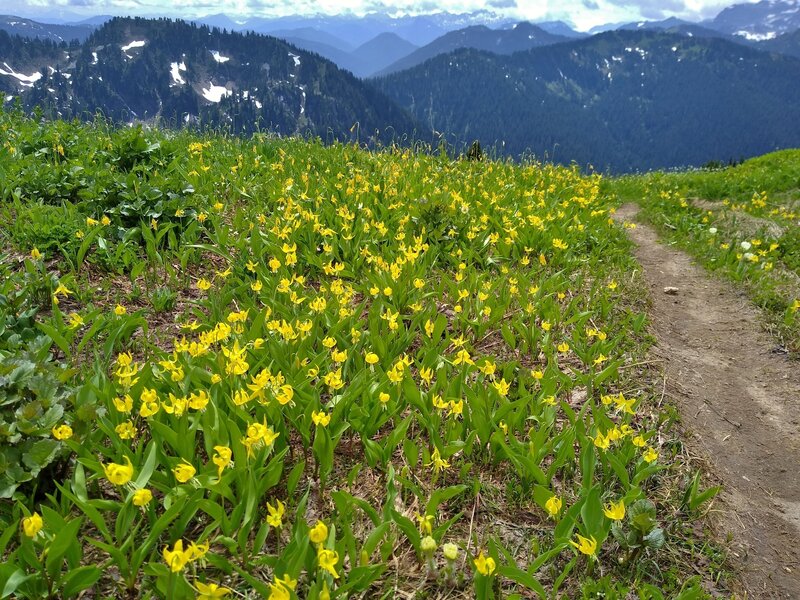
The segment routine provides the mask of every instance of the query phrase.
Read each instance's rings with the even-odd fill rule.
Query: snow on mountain
[[[41,72],[36,72],[30,75],[26,75],[15,71],[8,63],[4,62],[3,65],[5,68],[0,68],[0,75],[10,76],[15,78],[19,81],[21,86],[28,87],[32,87],[35,82],[42,78]]]
[[[763,0],[752,4],[737,4],[729,7],[720,12],[713,20],[704,23],[704,25],[725,33],[739,36],[751,41],[762,41],[772,39],[778,35],[800,29],[800,0]]]
[[[224,86],[220,86],[209,83],[208,90],[203,86],[202,92],[202,96],[207,100],[214,103],[219,103],[223,97],[231,95],[231,91]]]
[[[185,63],[172,62],[170,66],[170,71],[174,84],[179,85],[183,85],[186,83],[180,74],[181,71],[186,71],[186,67]]]
[[[130,59],[134,58],[132,55],[128,54],[128,51],[136,48],[143,48],[146,44],[146,40],[135,40],[121,47],[122,52],[125,54],[126,58]]]
[[[126,45],[121,46],[121,50],[126,53],[130,50],[134,48],[140,48],[146,46],[146,41],[142,40],[135,40]]]

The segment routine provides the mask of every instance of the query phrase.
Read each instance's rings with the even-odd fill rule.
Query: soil
[[[726,282],[711,277],[686,254],[660,243],[657,234],[649,227],[641,224],[627,231],[637,247],[635,254],[650,292],[652,332],[658,341],[653,351],[665,364],[666,392],[680,412],[689,448],[704,456],[724,487],[712,510],[718,536],[730,549],[732,562],[739,572],[737,598],[761,599],[784,598],[800,599],[800,390],[800,364],[777,351],[776,342],[760,327],[758,310],[750,304],[744,294]],[[639,207],[625,204],[616,215],[621,220],[633,221]],[[677,293],[664,293],[667,287],[677,288]]]

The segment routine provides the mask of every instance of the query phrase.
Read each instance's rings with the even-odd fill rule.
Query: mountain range
[[[535,25],[524,22],[516,24],[511,29],[491,29],[483,25],[473,26],[447,33],[428,44],[400,58],[375,74],[384,75],[413,67],[420,64],[433,57],[463,48],[471,48],[504,55],[528,49],[568,41],[572,38],[551,33]]]
[[[351,127],[358,122],[360,131],[370,135],[391,125],[389,137],[411,133],[415,125],[409,116],[380,92],[322,58],[277,39],[256,34],[226,33],[217,29],[164,19],[114,18],[95,31],[82,44],[58,45],[40,39],[23,42],[0,31],[0,89],[9,103],[17,96],[26,108],[40,107],[50,116],[88,118],[99,112],[115,121],[159,119],[176,125],[183,123],[220,127],[246,133],[262,129],[285,134],[314,134],[326,139],[349,139]]]
[[[95,27],[89,24],[47,24],[19,17],[7,15],[0,15],[0,31],[4,31],[12,35],[16,35],[26,38],[42,39],[57,42],[68,42],[74,40],[83,41],[94,31]]]
[[[654,31],[621,31],[606,32],[575,42],[558,44],[503,56],[468,49],[442,55],[413,68],[375,80],[377,86],[432,131],[445,132],[450,143],[460,147],[476,138],[500,153],[513,156],[533,155],[616,172],[702,164],[714,158],[728,160],[800,144],[800,59],[767,53],[720,39],[696,38]]]
[[[675,18],[598,26],[587,33],[579,32],[563,21],[546,21],[539,23],[518,23],[490,10],[459,14],[440,12],[429,14],[399,16],[371,13],[361,17],[346,14],[338,15],[232,18],[222,13],[198,18],[192,22],[233,32],[256,32],[283,39],[299,48],[314,52],[361,78],[391,73],[420,64],[429,58],[461,48],[472,48],[502,54],[589,36],[603,31],[625,29],[657,29],[689,36],[718,37],[747,44],[773,41],[800,28],[800,0],[762,0],[756,3],[737,4],[722,10],[715,18],[696,23]],[[0,16],[0,29],[11,34],[57,41],[82,40],[111,17],[100,16],[73,22],[50,25],[16,17]],[[796,43],[785,39],[776,44],[762,47],[775,51],[793,53]],[[531,31],[529,39],[521,35],[520,27]]]
[[[573,30],[563,23],[509,23],[495,18],[489,26],[475,24],[476,16],[444,15],[397,19],[373,17],[371,38],[364,21],[345,17],[235,21],[221,15],[205,19],[230,29],[166,19],[96,18],[72,26],[92,29],[87,38],[67,43],[26,23],[26,38],[0,31],[0,104],[19,102],[27,111],[39,106],[47,116],[90,118],[99,112],[112,120],[126,123],[156,120],[176,126],[221,127],[239,133],[268,130],[281,134],[313,134],[327,140],[416,140],[462,148],[476,139],[496,154],[515,157],[533,155],[614,172],[695,165],[750,156],[779,148],[800,145],[800,29],[791,29],[800,1],[775,0],[722,11],[718,19],[699,24],[676,19],[618,24],[609,31],[589,36]],[[400,33],[412,22],[419,26],[421,43],[432,30],[467,24],[418,46]],[[245,28],[270,28],[275,36],[260,35]],[[339,37],[353,25],[356,36]],[[722,22],[733,32],[719,31]]]

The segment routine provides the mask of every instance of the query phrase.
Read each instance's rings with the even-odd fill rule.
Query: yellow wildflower
[[[318,560],[320,568],[330,573],[334,578],[338,578],[339,576],[335,569],[336,564],[338,563],[339,557],[338,553],[329,549],[319,548],[318,553]]]
[[[175,477],[177,481],[181,483],[185,483],[194,477],[196,473],[195,467],[188,462],[184,461],[178,465],[172,470]]]
[[[120,424],[115,427],[115,431],[119,437],[119,438],[123,440],[128,439],[132,439],[136,436],[137,430],[133,425],[132,421],[128,420]]]
[[[267,507],[269,514],[266,519],[268,524],[272,527],[279,528],[282,526],[282,521],[285,511],[285,504],[278,499],[275,506],[268,502]]]
[[[28,537],[32,538],[36,536],[43,527],[43,521],[40,515],[36,511],[28,517],[22,518],[22,526],[24,534]]]
[[[331,415],[322,411],[312,411],[312,420],[315,425],[325,427],[329,424],[331,419]]]
[[[60,441],[68,439],[73,436],[73,431],[71,427],[65,423],[61,425],[57,426],[52,429],[52,434],[55,439]]]
[[[145,488],[134,491],[132,501],[135,506],[143,507],[147,505],[151,501],[153,497],[152,493],[149,489]]]
[[[194,582],[198,593],[196,600],[215,600],[221,598],[223,598],[232,592],[228,588],[222,587],[214,583],[207,584],[200,582]]]
[[[313,543],[318,544],[322,544],[327,540],[328,536],[328,528],[323,522],[318,520],[314,527],[309,531],[309,538]]]
[[[577,541],[570,540],[570,544],[577,548],[582,553],[589,556],[594,556],[597,549],[597,542],[593,535],[588,538],[576,533]]]
[[[486,557],[482,550],[477,558],[474,559],[474,565],[479,574],[486,576],[490,576],[496,571],[496,561],[491,557]]]
[[[114,463],[110,463],[107,465],[102,465],[107,479],[112,483],[116,485],[124,485],[130,481],[133,475],[134,471],[132,464],[129,458],[126,456],[124,457],[126,464],[124,465]]]
[[[222,445],[218,445],[213,447],[215,452],[212,458],[212,462],[218,467],[218,478],[221,478],[222,473],[227,466],[231,465],[232,451],[228,446]]]
[[[557,496],[553,495],[547,500],[545,504],[545,508],[548,513],[551,517],[555,517],[559,514],[561,510],[563,505],[563,501]]]
[[[603,510],[605,516],[612,520],[622,520],[625,516],[625,507],[624,500],[620,500],[620,501],[616,503],[612,502],[606,505]]]
[[[179,539],[175,542],[172,550],[167,546],[164,547],[162,554],[167,564],[172,572],[181,572],[185,566],[189,562],[190,558],[189,553],[184,551],[183,546],[183,541]]]

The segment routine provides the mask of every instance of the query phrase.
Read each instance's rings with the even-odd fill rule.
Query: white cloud
[[[173,0],[166,12],[164,0],[5,0],[3,9],[5,13],[34,18],[59,15],[65,18],[70,15],[78,18],[102,14],[184,17],[196,17],[210,14],[225,13],[231,16],[281,16],[318,13],[333,14],[349,13],[358,15],[373,11],[401,14],[433,12],[470,12],[489,8],[510,17],[532,21],[558,19],[570,22],[582,29],[605,23],[677,16],[691,21],[711,17],[737,0],[496,0],[487,3],[483,0],[412,0],[406,3],[395,0]],[[738,0],[752,2],[757,0]]]

